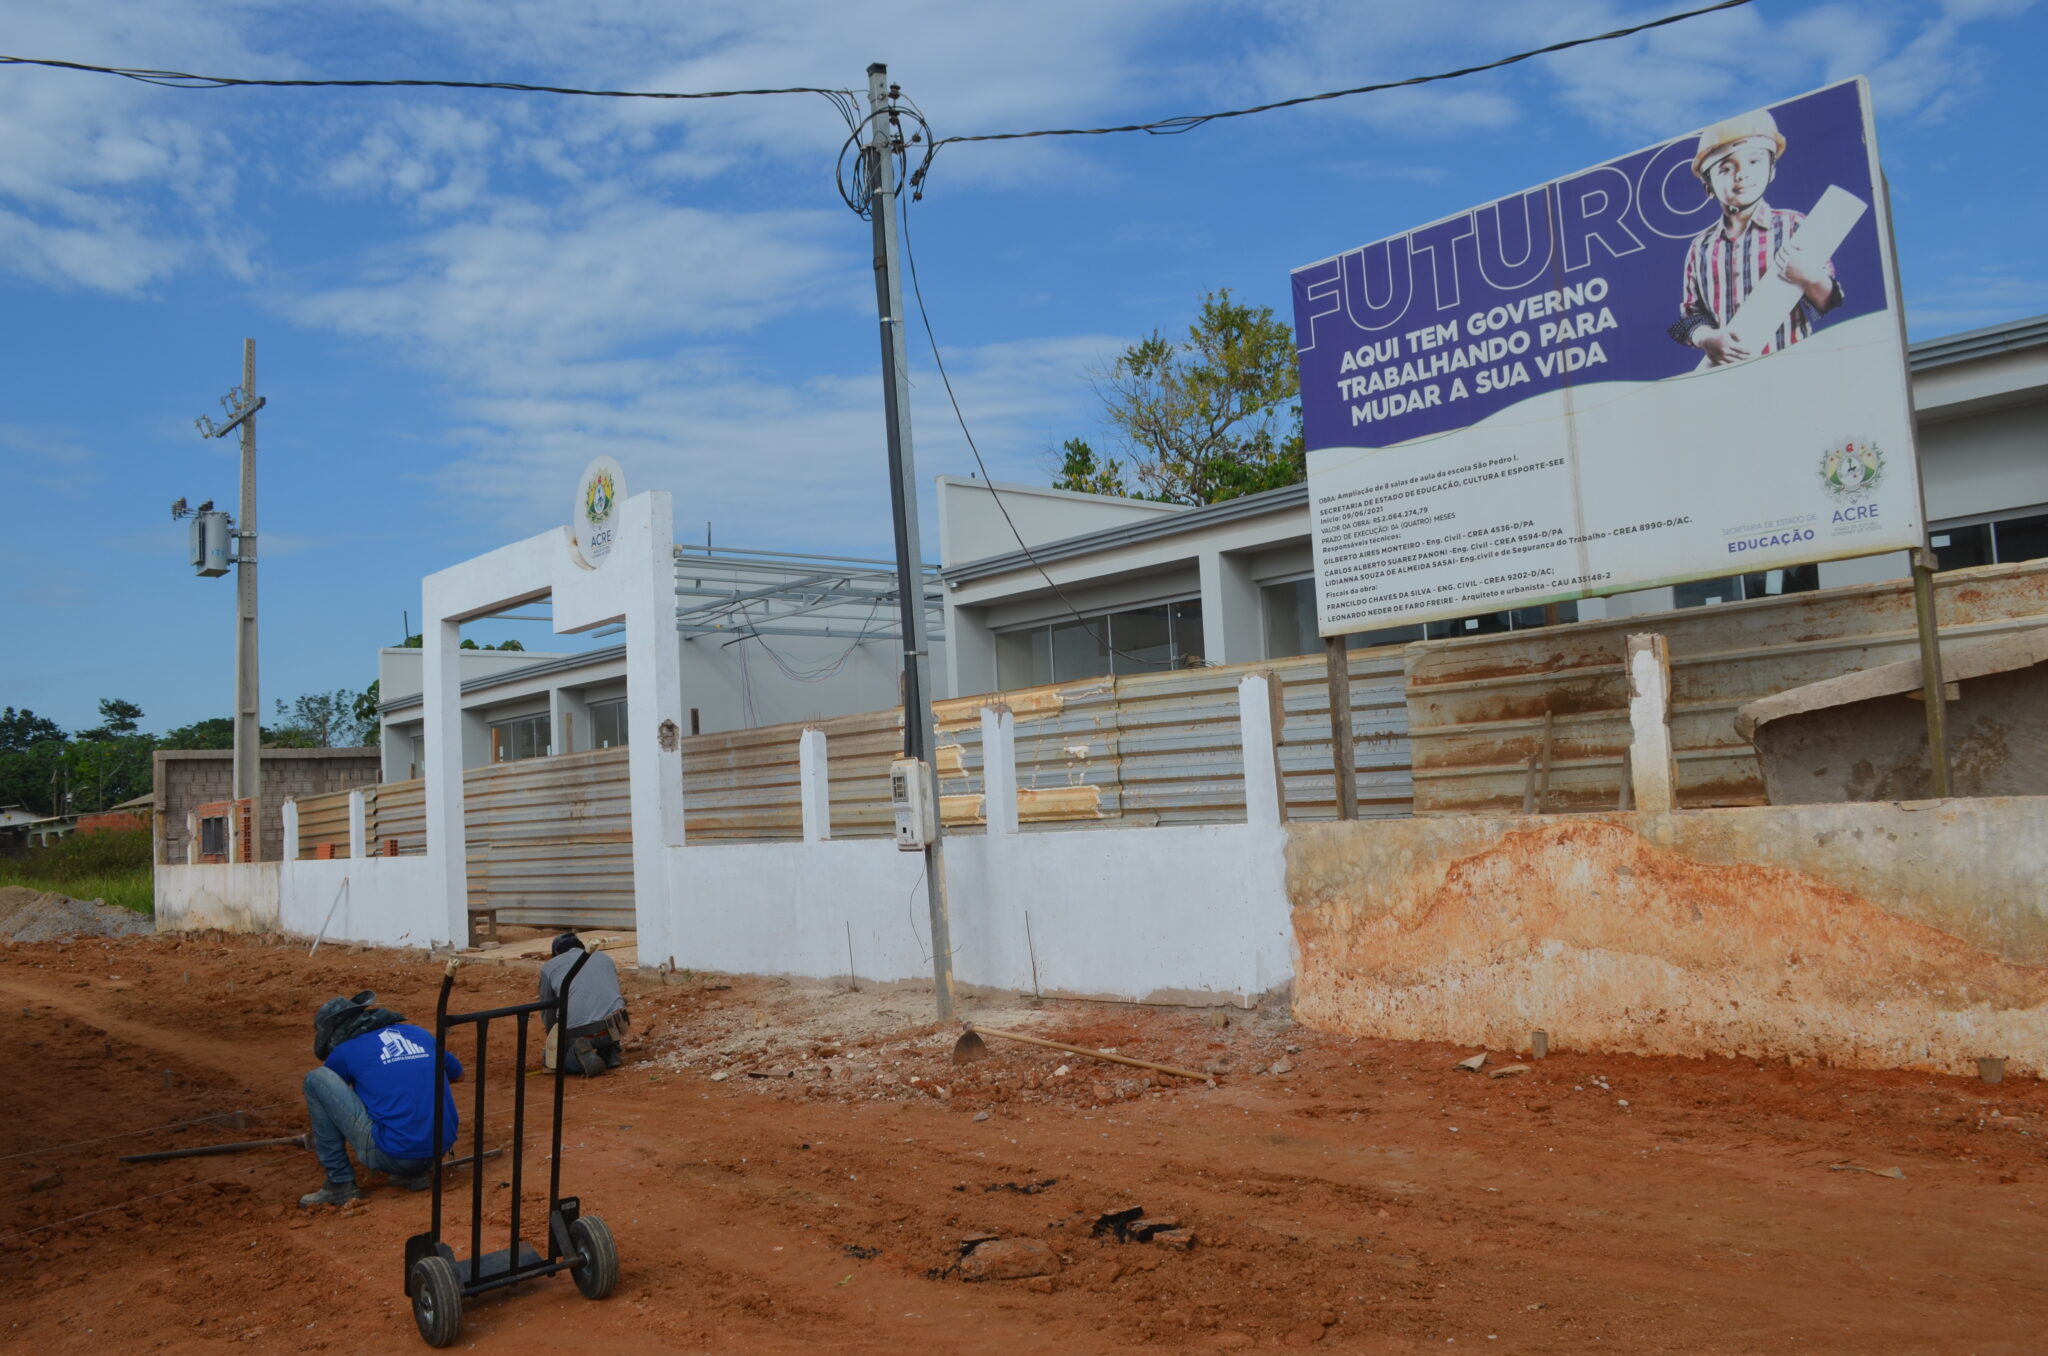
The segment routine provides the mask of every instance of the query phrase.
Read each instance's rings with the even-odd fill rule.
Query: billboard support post
[[[1918,631],[1932,788],[1935,799],[1951,796],[1950,764],[1946,736],[1945,693],[1932,582],[1934,562],[1932,550],[1921,548],[1912,552],[1912,574]]]
[[[1337,817],[1341,821],[1358,819],[1358,800],[1347,643],[1340,635],[1325,638],[1328,697],[1332,735],[1332,750]]]

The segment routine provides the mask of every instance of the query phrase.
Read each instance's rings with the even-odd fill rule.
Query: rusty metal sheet
[[[1545,713],[1552,719],[1548,809],[1557,813],[1615,808],[1630,734],[1623,658],[1628,634],[1655,632],[1668,637],[1672,668],[1672,734],[1679,774],[1679,804],[1688,807],[1759,805],[1768,801],[1753,747],[1735,731],[1735,712],[1750,700],[1917,654],[1917,635],[1910,579],[1901,579],[1722,605],[1458,640],[1420,642],[1406,647],[1408,728],[1413,750],[1416,813],[1519,812],[1529,780],[1529,759],[1540,754]],[[2010,633],[2048,625],[2048,560],[1943,572],[1934,579],[1943,640]]]
[[[464,774],[470,906],[498,908],[500,921],[540,926],[612,927],[633,925],[634,898],[627,748],[622,747],[489,765]]]
[[[319,845],[329,845],[332,857],[348,856],[349,842],[348,791],[298,798],[296,803],[299,819],[299,837],[298,858],[315,859]]]

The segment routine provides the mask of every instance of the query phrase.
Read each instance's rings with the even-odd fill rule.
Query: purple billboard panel
[[[1904,359],[1865,84],[1854,80],[1748,114],[1293,272],[1293,294],[1324,635],[1917,545],[1920,527]]]

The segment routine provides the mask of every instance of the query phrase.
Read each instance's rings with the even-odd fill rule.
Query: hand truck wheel
[[[576,1252],[571,1270],[577,1287],[588,1299],[603,1299],[611,1293],[618,1279],[618,1260],[612,1235],[601,1218],[593,1215],[582,1215],[570,1224],[569,1233]]]
[[[414,1265],[412,1276],[413,1313],[421,1336],[431,1347],[447,1347],[455,1341],[461,1329],[461,1290],[455,1265],[445,1257],[436,1255],[423,1258]]]

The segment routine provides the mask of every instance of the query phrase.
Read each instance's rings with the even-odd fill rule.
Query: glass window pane
[[[626,744],[627,716],[627,703],[624,698],[590,704],[589,708],[591,727],[591,748],[600,749],[620,746]]]
[[[1757,599],[1819,589],[1818,564],[1808,564],[1778,569],[1747,573],[1742,576],[1742,596],[1746,599]]]
[[[1078,619],[1054,624],[1051,628],[1051,662],[1053,681],[1066,682],[1107,675],[1112,671],[1106,643],[1108,626],[1102,618],[1094,618],[1085,623]]]
[[[1112,656],[1113,672],[1119,674],[1164,671],[1172,667],[1173,653],[1172,636],[1167,605],[1161,604],[1119,612],[1098,622],[1098,628],[1106,624],[1109,633],[1108,638],[1115,651]]]
[[[1408,643],[1428,638],[1424,624],[1417,623],[1402,626],[1383,628],[1349,635],[1345,638],[1347,648],[1356,649]]]
[[[2028,518],[2000,521],[1994,525],[1996,556],[1997,563],[2008,563],[2038,559],[2048,556],[2048,514]]]
[[[996,637],[997,686],[1004,690],[1049,684],[1053,681],[1050,628],[1040,626],[1021,631],[999,633]]]
[[[1261,592],[1265,631],[1265,657],[1282,658],[1313,653],[1320,649],[1315,611],[1314,583],[1311,578],[1263,586]]]
[[[1679,608],[1702,606],[1738,601],[1744,597],[1742,576],[1726,576],[1680,583],[1674,587],[1674,605]]]
[[[1994,559],[1991,524],[1976,523],[1930,531],[1930,543],[1937,557],[1937,567],[1942,570],[1961,568],[1992,563]]]
[[[1426,638],[1439,639],[1504,632],[1510,629],[1509,612],[1501,611],[1445,621],[1425,623]]]
[[[1198,667],[1206,661],[1203,621],[1200,599],[1191,599],[1168,605],[1172,621],[1173,649],[1173,665],[1178,668]],[[1311,593],[1311,619],[1313,617]]]

